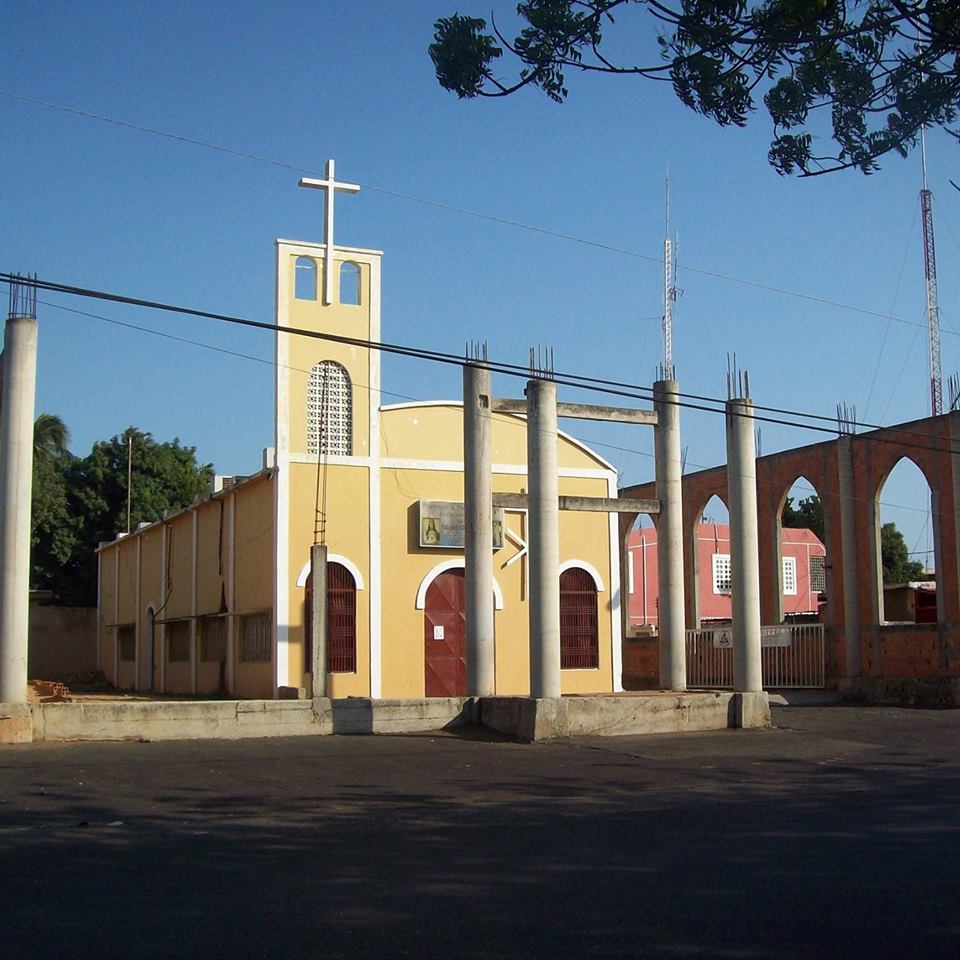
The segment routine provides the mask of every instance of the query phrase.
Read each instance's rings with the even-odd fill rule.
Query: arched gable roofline
[[[465,569],[465,561],[461,558],[454,558],[439,563],[426,574],[422,580],[417,591],[415,609],[425,609],[426,594],[430,585],[440,574],[453,569]],[[502,610],[504,606],[503,594],[495,577],[493,579],[494,605],[496,610]]]
[[[594,450],[586,444],[562,430],[558,430],[558,437],[566,441],[596,461],[603,468],[616,473],[617,468]],[[447,407],[462,408],[462,401],[444,400],[408,402],[380,406],[381,412],[422,407]],[[497,416],[515,419],[522,422],[526,421],[526,415],[498,413]]]
[[[572,568],[578,568],[582,569],[590,575],[593,580],[598,592],[603,592],[605,589],[602,577],[593,565],[586,561],[578,559],[573,559],[564,562],[560,565],[558,575]]]
[[[358,567],[350,559],[338,554],[328,554],[328,563],[334,562],[338,563],[347,569],[354,578],[356,589],[360,590],[364,589],[364,583],[362,575]],[[308,560],[301,569],[296,582],[296,587],[305,587],[310,572],[311,562]]]

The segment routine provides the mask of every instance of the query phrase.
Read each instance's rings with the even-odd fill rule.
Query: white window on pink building
[[[782,560],[782,571],[783,591],[784,595],[796,596],[798,591],[797,582],[796,557],[784,557]]]
[[[713,592],[716,594],[729,594],[731,591],[731,573],[730,556],[727,554],[712,554]]]

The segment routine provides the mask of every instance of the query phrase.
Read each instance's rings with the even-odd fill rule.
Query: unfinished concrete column
[[[328,552],[325,544],[313,544],[311,548],[311,609],[309,613],[311,620],[312,661],[310,665],[312,693],[312,697],[317,698],[328,696],[327,684],[328,598]]]
[[[751,399],[737,398],[726,401],[726,417],[729,512],[731,539],[731,582],[733,627],[734,689],[738,692],[762,691],[760,593],[759,586],[759,552],[757,520],[756,462],[754,423]]]
[[[559,698],[561,693],[559,588],[559,512],[557,466],[558,438],[557,433],[556,385],[553,381],[536,379],[528,382],[526,390],[528,413],[527,447],[528,452],[529,504],[529,561],[530,578],[529,629],[531,682],[531,696],[538,698]]]
[[[660,506],[657,522],[658,580],[658,630],[660,641],[660,657],[661,685],[669,690],[686,690],[682,505],[681,450],[679,424],[678,385],[674,379],[654,382],[654,403],[657,416],[655,431],[655,463],[656,491]]]
[[[5,328],[2,376],[2,412],[0,416],[0,584],[0,703],[25,703],[27,699],[27,678],[33,440],[38,326],[35,316],[18,316],[12,309]]]
[[[858,601],[857,547],[855,522],[856,508],[853,480],[852,451],[852,439],[848,436],[838,437],[837,447],[839,478],[839,501],[841,536],[844,633],[846,660],[846,676],[855,677],[861,674],[860,627]]]
[[[492,696],[495,692],[493,579],[491,425],[491,375],[488,368],[466,364],[463,371],[464,393],[464,499],[467,675],[467,693],[471,696]]]

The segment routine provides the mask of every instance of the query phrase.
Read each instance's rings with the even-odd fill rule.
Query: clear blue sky
[[[278,164],[260,162],[1,96],[0,270],[37,272],[43,278],[270,321],[274,311],[273,240],[321,238],[320,195],[297,188],[298,170],[319,172],[332,156],[340,177],[364,185],[359,195],[337,201],[337,241],[384,250],[383,327],[385,339],[461,353],[466,340],[486,339],[495,359],[523,364],[530,345],[552,345],[557,369],[649,385],[659,359],[664,171],[671,169],[673,224],[680,232],[680,274],[674,350],[682,390],[722,397],[728,352],[749,372],[755,402],[832,415],[838,402],[855,403],[861,420],[892,423],[924,416],[929,405],[918,198],[920,157],[889,158],[874,176],[847,173],[807,180],[780,178],[765,162],[771,129],[762,109],[746,129],[722,129],[680,106],[668,86],[637,80],[570,75],[570,101],[559,107],[534,91],[501,101],[461,102],[438,87],[426,52],[435,18],[454,12],[487,14],[491,0],[315,2],[15,4],[8,10],[0,43],[0,90],[269,158]],[[164,440],[177,436],[223,473],[251,473],[272,437],[272,343],[266,333],[43,295],[37,408],[64,416],[77,453],[133,424]],[[936,197],[944,376],[958,368],[960,198],[957,144],[938,132],[929,141],[930,180]],[[458,396],[459,375],[451,370],[386,359],[384,401]],[[575,431],[616,464],[627,482],[651,477],[650,431],[589,427]],[[724,460],[722,418],[692,411],[682,417],[688,469]],[[886,512],[922,550],[925,490],[907,478],[886,488],[883,500],[916,508]],[[69,313],[62,307],[83,310],[260,358],[236,358]],[[817,440],[818,434],[763,425],[763,453]],[[621,253],[456,212],[460,208],[621,249]],[[893,320],[777,292],[790,291],[898,318]],[[514,3],[492,4],[508,23]]]

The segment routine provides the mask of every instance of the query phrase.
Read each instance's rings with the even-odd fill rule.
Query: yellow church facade
[[[380,405],[380,351],[367,345],[380,343],[380,251],[280,240],[277,245],[276,439],[257,474],[232,480],[189,507],[99,548],[99,667],[119,687],[180,694],[267,698],[310,691],[311,640],[308,624],[311,545],[321,538],[328,548],[328,696],[339,697],[411,698],[466,695],[463,520],[463,409],[459,400]],[[561,660],[563,693],[594,693],[621,690],[620,548],[616,515],[564,512],[560,516]],[[530,691],[526,511],[494,510],[493,593],[496,694],[525,696]],[[616,471],[602,457],[563,433],[558,440],[559,495],[617,497]],[[493,492],[525,493],[527,489],[526,418],[510,414],[492,414]],[[324,285],[324,266],[333,251],[328,289]]]

